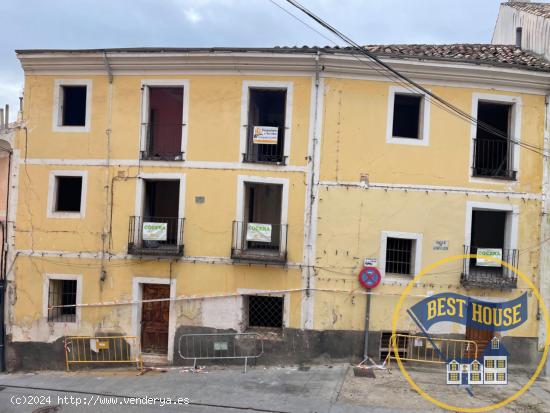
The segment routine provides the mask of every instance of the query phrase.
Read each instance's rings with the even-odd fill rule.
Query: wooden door
[[[142,351],[146,353],[155,353],[166,354],[168,345],[168,333],[169,313],[170,301],[159,301],[157,302],[146,302],[142,303],[141,320],[141,335]],[[143,300],[161,299],[170,297],[170,286],[161,284],[143,284],[142,297]]]
[[[479,359],[487,346],[488,346],[490,341],[494,336],[494,332],[490,330],[485,330],[473,328],[469,326],[466,326],[466,340],[471,340],[477,342],[477,358]],[[470,349],[467,353],[467,357],[471,359],[475,358],[474,349]]]

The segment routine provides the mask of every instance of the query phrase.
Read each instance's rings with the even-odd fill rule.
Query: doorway
[[[167,354],[168,350],[169,312],[170,306],[170,301],[144,302],[148,300],[165,299],[170,299],[170,285],[166,284],[142,284],[142,297],[141,320],[141,345],[143,353]]]
[[[477,343],[477,358],[480,358],[483,353],[485,349],[489,344],[495,333],[491,330],[479,329],[466,325],[466,335],[465,339],[473,341]],[[475,354],[474,349],[468,348],[465,356],[469,359],[473,359],[476,355]],[[468,320],[470,320],[472,315],[468,313]],[[471,306],[468,307],[471,308]]]

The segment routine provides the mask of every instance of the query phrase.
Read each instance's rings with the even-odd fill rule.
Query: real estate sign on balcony
[[[271,242],[271,236],[272,228],[271,224],[248,223],[247,226],[246,241],[262,242],[266,242],[267,243]]]
[[[502,249],[494,248],[478,248],[477,253],[476,266],[495,267],[501,267],[501,263],[493,261],[484,257],[490,257],[496,259],[502,260]]]
[[[167,223],[144,222],[143,225],[142,239],[148,241],[167,241]]]
[[[278,141],[278,127],[270,126],[254,126],[253,135],[253,144],[262,144],[277,145]]]

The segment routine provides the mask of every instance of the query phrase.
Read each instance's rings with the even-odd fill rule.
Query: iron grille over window
[[[283,297],[261,296],[248,296],[248,327],[261,327],[282,328],[283,324]]]
[[[66,306],[76,305],[77,280],[50,280],[49,284],[48,305],[48,321],[53,322],[76,322],[76,307],[62,307]]]
[[[386,249],[386,273],[401,274],[411,274],[412,260],[413,240],[409,239],[391,238],[387,238]]]

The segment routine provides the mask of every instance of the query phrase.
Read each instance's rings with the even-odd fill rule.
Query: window
[[[452,371],[458,371],[458,369],[459,365],[457,363],[453,363],[449,365],[449,370]]]
[[[81,206],[82,177],[63,176],[56,176],[56,196],[54,210],[56,212],[80,212]]]
[[[500,345],[500,342],[496,337],[491,340],[491,348],[494,349],[499,349]]]
[[[506,374],[504,373],[497,373],[497,381],[504,382],[502,381],[506,381]]]
[[[91,95],[91,80],[74,80],[59,80],[55,81],[54,90],[54,110],[53,127],[54,131],[79,132],[88,132],[90,127]]]
[[[425,94],[413,93],[405,88],[392,86],[389,92],[388,105],[387,143],[393,143],[413,145],[421,145],[425,146],[429,144],[429,120],[430,104]]]
[[[470,380],[473,381],[477,381],[475,382],[481,381],[481,373],[470,373]]]
[[[494,381],[494,373],[485,373],[485,381],[490,382]]]
[[[292,108],[292,95],[293,87],[291,82],[265,81],[244,81],[243,86],[243,104],[241,110],[242,129],[241,136],[241,150],[243,162],[258,163],[285,164],[289,156],[290,144],[290,131]]]
[[[77,297],[77,280],[59,279],[49,279],[48,300],[48,309],[47,318],[49,322],[76,322],[76,311]],[[73,307],[63,307],[65,306],[75,306]]]
[[[485,360],[485,368],[494,368],[495,364],[495,361],[493,360]]]
[[[248,327],[258,327],[279,328],[283,328],[283,315],[284,297],[266,296],[251,295],[247,297],[248,305]]]
[[[48,212],[47,214],[49,218],[83,218],[85,214],[87,182],[87,172],[83,171],[51,171],[48,193]]]
[[[421,256],[422,234],[399,232],[389,232],[383,231],[381,238],[381,254],[380,258],[382,275],[389,274],[410,276],[419,272],[421,267]]]
[[[470,368],[471,368],[471,371],[480,371],[480,365],[477,363],[473,363]]]
[[[498,359],[500,360],[497,360],[497,368],[506,368],[506,360],[502,359]]]
[[[413,240],[409,239],[388,238],[386,246],[386,272],[390,273],[411,275],[412,261]]]
[[[451,381],[459,381],[459,373],[456,373],[452,372],[454,373],[449,373],[448,378],[449,376],[448,380]]]

